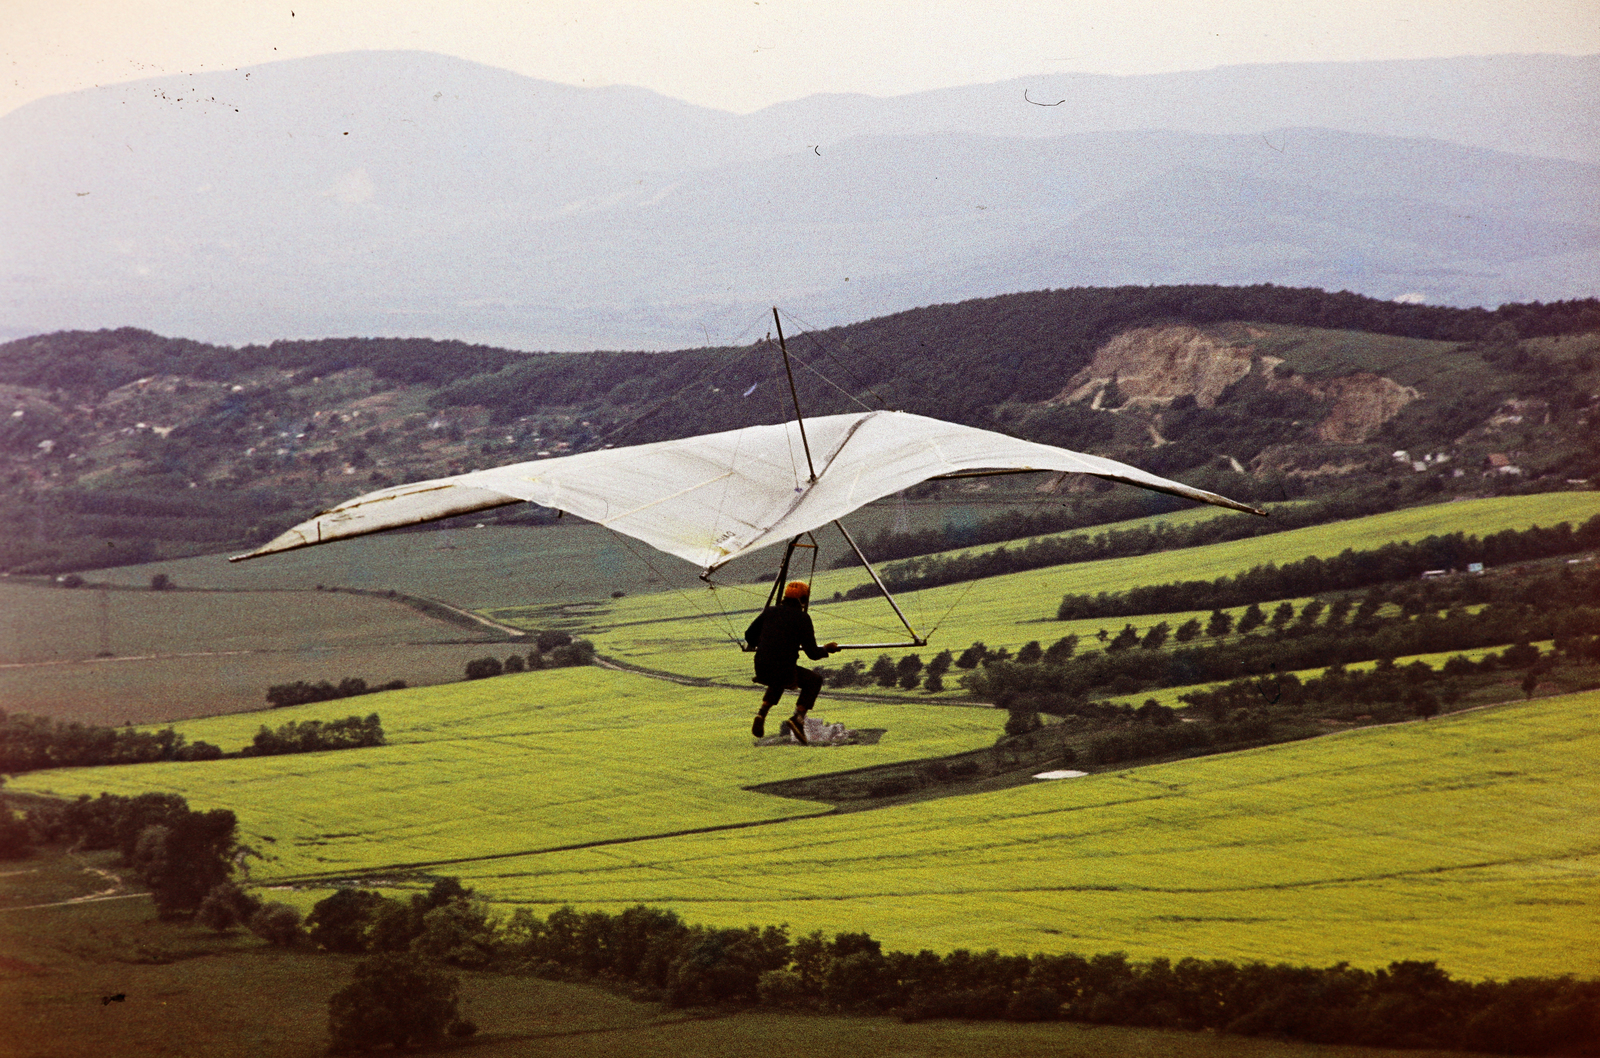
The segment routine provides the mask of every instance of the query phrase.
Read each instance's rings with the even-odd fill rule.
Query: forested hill
[[[1034,292],[928,307],[813,334],[797,319],[783,321],[807,415],[891,406],[1104,454],[1250,498],[1288,496],[1397,478],[1408,494],[1551,486],[1600,474],[1590,417],[1600,382],[1600,300],[1508,306],[1491,311],[1383,302],[1351,294],[1261,285],[1091,288]],[[330,339],[230,348],[126,330],[47,334],[0,345],[0,459],[5,463],[0,567],[48,571],[231,547],[259,539],[319,507],[370,487],[610,444],[620,445],[777,420],[788,412],[787,384],[773,343],[671,352],[529,353],[427,339]]]

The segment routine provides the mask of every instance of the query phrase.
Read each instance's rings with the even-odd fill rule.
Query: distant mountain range
[[[1600,57],[1519,56],[1404,62],[1256,66],[1144,77],[1052,76],[897,97],[817,96],[741,116],[689,105],[637,88],[576,89],[428,53],[373,52],[317,57],[228,72],[135,82],[39,100],[0,119],[0,336],[129,325],[221,343],[333,335],[436,336],[528,349],[669,348],[756,338],[773,302],[820,326],[1014,290],[1119,284],[1276,282],[1459,306],[1591,296],[1600,267]]]

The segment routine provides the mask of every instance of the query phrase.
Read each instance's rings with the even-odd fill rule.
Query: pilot
[[[817,645],[813,624],[806,609],[810,588],[803,580],[787,583],[779,605],[766,608],[754,620],[745,632],[745,643],[755,646],[753,682],[765,685],[763,698],[752,725],[752,734],[758,738],[764,735],[766,714],[780,699],[785,689],[797,689],[799,694],[794,715],[784,721],[782,727],[800,744],[806,744],[804,718],[814,703],[823,683],[823,677],[813,670],[797,665],[798,655],[802,649],[811,660],[822,660],[840,648],[835,641],[822,646]]]

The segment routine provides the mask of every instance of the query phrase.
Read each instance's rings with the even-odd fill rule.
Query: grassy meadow
[[[1600,693],[1592,692],[1431,721],[1356,731],[1308,742],[775,826],[548,854],[461,867],[462,878],[505,901],[549,907],[568,902],[617,909],[637,902],[669,904],[693,920],[725,924],[787,922],[797,929],[862,928],[897,948],[1125,951],[1137,957],[1186,954],[1321,965],[1341,961],[1371,967],[1399,959],[1433,959],[1460,976],[1600,975],[1592,938],[1600,932],[1600,830],[1591,808],[1600,798],[1600,776],[1591,765],[1600,749]]]

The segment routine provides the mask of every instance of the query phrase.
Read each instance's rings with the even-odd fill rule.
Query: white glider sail
[[[580,516],[698,565],[708,574],[738,556],[819,528],[870,502],[932,478],[975,471],[1059,471],[1081,473],[1258,515],[1264,512],[1225,497],[1154,475],[1122,463],[909,413],[874,411],[805,419],[806,436],[817,472],[812,480],[797,423],[766,425],[657,443],[537,460],[388,488],[351,499],[292,528],[256,550],[232,558],[236,561],[528,501]]]

